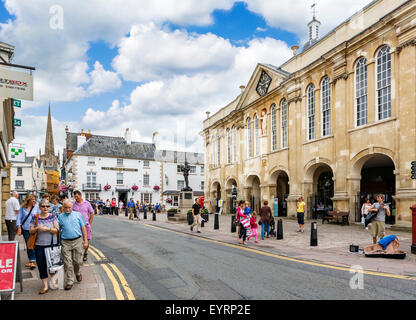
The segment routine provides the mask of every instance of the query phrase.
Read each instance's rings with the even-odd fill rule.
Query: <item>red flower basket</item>
[[[161,188],[157,185],[155,185],[153,189],[156,191],[159,191],[160,189]]]
[[[107,184],[104,186],[104,190],[107,191],[111,189],[111,186]]]
[[[131,189],[134,191],[137,191],[138,190],[138,186],[137,185],[133,185]]]

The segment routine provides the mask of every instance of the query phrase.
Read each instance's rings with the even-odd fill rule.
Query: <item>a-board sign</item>
[[[14,291],[15,287],[16,272],[17,266],[17,252],[18,246],[17,241],[12,241],[8,242],[0,242],[0,292]]]

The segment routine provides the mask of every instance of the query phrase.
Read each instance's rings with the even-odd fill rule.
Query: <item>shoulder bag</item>
[[[53,245],[53,234],[51,234],[51,243],[50,247],[45,248],[44,250],[48,269],[50,274],[55,274],[58,270],[62,268],[64,264],[63,261],[61,253],[60,234],[59,230],[58,229],[57,238],[57,244]]]
[[[18,230],[17,234],[20,236],[21,235],[21,231],[22,227],[27,220],[29,218],[34,207],[33,204],[29,212],[26,216],[21,224],[19,229]],[[22,209],[23,211],[23,208]]]
[[[37,237],[37,230],[35,233],[30,235],[27,242],[27,248],[30,250],[34,250]],[[37,213],[36,218],[36,220],[35,227],[39,226],[38,225],[39,216]]]

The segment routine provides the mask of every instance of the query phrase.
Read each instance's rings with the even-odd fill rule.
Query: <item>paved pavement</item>
[[[62,268],[61,289],[55,290],[50,290],[45,294],[40,296],[39,292],[42,288],[42,284],[39,275],[38,269],[31,270],[24,265],[29,261],[26,253],[24,241],[22,236],[16,238],[19,242],[20,255],[22,267],[23,285],[23,292],[20,292],[20,283],[16,282],[15,300],[106,300],[106,295],[102,279],[97,271],[97,266],[93,264],[90,256],[81,268],[81,273],[83,277],[82,282],[79,283],[75,281],[73,288],[67,291],[63,289],[63,270]],[[3,236],[3,241],[7,241],[7,236]]]
[[[287,257],[341,267],[361,266],[363,270],[384,273],[407,276],[416,277],[416,255],[410,252],[412,234],[408,232],[400,231],[391,231],[389,225],[387,226],[386,235],[394,234],[398,237],[400,244],[400,250],[406,252],[406,258],[402,260],[379,258],[368,258],[362,254],[350,253],[348,247],[352,244],[357,245],[361,248],[372,244],[372,238],[368,231],[360,224],[352,224],[343,226],[335,223],[323,224],[321,220],[316,220],[318,232],[318,247],[310,247],[310,239],[311,221],[306,221],[304,233],[297,233],[298,226],[296,221],[288,218],[283,218],[284,239],[269,238],[261,241],[261,227],[258,228],[258,244],[254,243],[254,239],[250,240],[247,247],[272,253]],[[229,243],[236,244],[238,238],[237,233],[231,233],[231,215],[219,215],[219,229],[214,231],[214,214],[209,215],[209,220],[202,229],[202,233],[191,232],[186,221],[180,222],[168,221],[166,213],[158,213],[156,221],[152,221],[152,216],[148,214],[148,219],[144,221],[142,212],[140,216],[141,222],[195,235]],[[118,216],[117,219],[128,219],[124,216]]]

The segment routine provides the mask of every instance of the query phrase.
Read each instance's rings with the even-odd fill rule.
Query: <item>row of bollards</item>
[[[318,246],[317,224],[316,222],[312,222],[311,227],[311,231],[310,246]],[[276,240],[283,240],[283,221],[282,219],[278,219],[277,224]],[[236,231],[236,226],[235,222],[236,220],[236,216],[232,214],[231,221],[231,233],[235,233]],[[215,225],[214,224],[214,229],[218,229],[218,225]],[[218,224],[217,217],[217,213],[216,216],[216,223]]]

